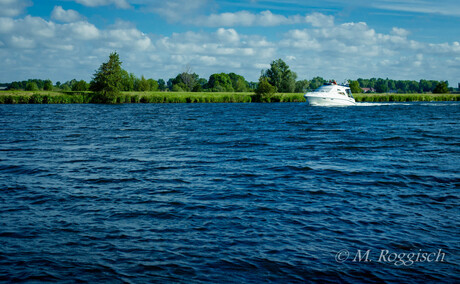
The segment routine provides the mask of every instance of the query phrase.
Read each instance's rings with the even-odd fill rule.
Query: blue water
[[[315,282],[328,283],[387,282],[428,283],[432,282],[459,283],[460,276],[460,103],[365,104],[344,108],[309,107],[301,102],[280,104],[146,104],[124,105],[0,105],[0,281],[106,282],[248,283],[294,283]],[[397,262],[396,255],[409,258],[411,253],[413,262]]]

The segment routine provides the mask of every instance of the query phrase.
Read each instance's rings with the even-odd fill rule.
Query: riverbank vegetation
[[[431,101],[460,101],[460,94],[437,94],[429,93],[421,94],[411,93],[407,94],[389,93],[378,94],[374,93],[359,93],[354,95],[356,102],[408,102]]]
[[[267,95],[250,92],[239,93],[235,92],[163,92],[159,91],[153,92],[122,92],[116,96],[112,97],[110,101],[98,94],[93,92],[83,92],[41,91],[0,91],[0,104],[65,104],[78,103],[82,104],[89,103],[188,103],[256,103],[260,102],[264,103],[271,102],[306,102],[302,93],[275,93]],[[391,93],[379,94],[368,94],[363,93],[354,95],[357,102],[404,102],[427,101],[460,101],[460,94],[395,94]]]
[[[53,85],[51,80],[30,79],[25,81],[0,84],[0,88],[8,90],[0,93],[0,103],[134,103],[217,102],[283,102],[304,101],[302,94],[308,91],[316,89],[328,81],[319,76],[309,80],[297,80],[297,74],[290,70],[289,66],[281,59],[273,61],[268,69],[262,71],[258,82],[247,82],[243,76],[233,73],[220,73],[212,74],[209,79],[201,78],[187,66],[185,70],[166,82],[162,79],[146,79],[143,75],[139,78],[123,69],[118,53],[114,52],[110,54],[108,62],[102,63],[93,76],[91,82],[73,79],[64,83],[57,82]],[[421,80],[417,81],[408,81],[376,78],[368,79],[360,79],[353,81],[349,81],[350,87],[358,102],[407,101],[423,101],[458,100],[458,95],[446,95],[455,89],[448,87],[448,81]]]

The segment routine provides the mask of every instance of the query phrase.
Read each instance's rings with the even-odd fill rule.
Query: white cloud
[[[32,2],[28,0],[0,0],[0,17],[4,16],[7,17],[14,17],[19,15],[23,13],[26,8],[32,5]]]
[[[425,43],[409,39],[410,31],[396,27],[387,33],[377,32],[365,22],[336,24],[333,17],[321,14],[312,14],[300,18],[305,23],[301,28],[291,29],[279,38],[248,34],[243,29],[218,27],[211,31],[190,31],[160,35],[147,34],[131,23],[120,21],[104,28],[99,28],[87,20],[81,19],[69,23],[50,21],[37,17],[27,16],[19,19],[0,17],[0,61],[2,65],[0,76],[4,81],[9,81],[40,77],[63,81],[75,78],[89,80],[92,74],[114,49],[119,53],[125,69],[139,76],[143,74],[148,78],[167,79],[175,76],[189,63],[195,72],[205,78],[214,73],[233,72],[243,75],[246,79],[256,81],[262,68],[267,68],[272,60],[283,58],[298,75],[302,79],[318,76],[337,80],[358,78],[385,77],[400,79],[452,79],[454,75],[460,74],[460,46],[459,42],[447,43]],[[248,17],[272,17],[262,13],[254,14],[248,13]],[[288,16],[270,23],[289,22]],[[255,24],[255,20],[246,20],[247,24]]]
[[[69,30],[72,37],[73,38],[80,40],[91,40],[96,39],[100,36],[100,32],[99,31],[94,25],[87,22],[74,22],[76,23],[71,23],[63,25],[61,29]]]
[[[458,74],[460,68],[453,65],[445,66],[447,61],[460,56],[460,43],[427,44],[408,39],[409,30],[394,27],[389,34],[378,33],[363,22],[358,23],[347,23],[330,26],[322,26],[316,25],[312,28],[292,30],[285,34],[285,38],[280,41],[278,53],[303,59],[293,63],[291,67],[304,77],[320,75],[329,78],[344,79],[362,77],[386,77],[398,79],[441,79],[452,78],[451,74]]]
[[[139,51],[144,51],[152,47],[152,43],[150,38],[145,35],[145,34],[134,28],[117,28],[106,31],[106,40],[109,44],[109,46],[115,48],[115,49],[120,48],[133,48]]]
[[[233,29],[229,29],[219,28],[217,31],[217,36],[221,42],[236,43],[240,41],[240,39],[238,33]]]
[[[0,34],[3,33],[8,33],[13,29],[14,25],[14,20],[10,18],[2,17],[0,17]]]
[[[407,30],[402,28],[394,27],[393,26],[391,33],[394,35],[402,37],[406,37],[411,33]]]
[[[306,22],[311,24],[314,27],[330,27],[334,25],[334,18],[335,17],[326,15],[319,13],[313,13],[311,14],[306,16],[305,19]]]
[[[18,48],[24,48],[26,49],[35,47],[35,41],[32,39],[26,38],[21,36],[17,36],[13,35],[11,38],[10,42],[13,47]]]
[[[93,7],[103,6],[114,5],[118,8],[125,9],[127,9],[131,7],[129,3],[125,0],[75,0],[76,2],[86,6]]]
[[[60,6],[55,6],[52,12],[51,17],[52,19],[63,22],[75,22],[83,18],[82,17],[77,11],[71,9],[67,10],[65,10]]]

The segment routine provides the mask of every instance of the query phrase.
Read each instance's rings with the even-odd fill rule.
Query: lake
[[[365,104],[344,108],[309,107],[305,103],[237,104],[29,105],[0,105],[0,281],[117,282],[140,283],[153,282],[206,283],[275,283],[440,282],[451,283],[460,282],[460,104],[452,102]]]

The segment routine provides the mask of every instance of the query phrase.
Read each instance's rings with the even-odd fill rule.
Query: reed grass
[[[10,92],[0,92],[0,104],[60,104],[83,103],[90,103],[92,99],[93,94],[88,92],[54,92],[46,91],[38,92],[16,91]]]
[[[406,102],[429,101],[460,101],[460,94],[434,94],[430,93],[420,94],[417,93],[413,94],[404,94],[386,93],[381,94],[354,94],[355,100],[358,102]]]
[[[64,92],[42,91],[33,92],[25,91],[0,91],[0,104],[66,104],[77,103],[81,104],[88,103],[110,103],[114,104],[129,103],[249,103],[259,102],[263,103],[282,102],[306,102],[302,93],[278,93],[271,95],[257,95],[253,93],[210,92],[124,92],[119,95],[110,98],[106,98],[91,92]],[[355,94],[354,96],[357,102],[401,102],[424,101],[460,101],[460,94],[391,94]]]

